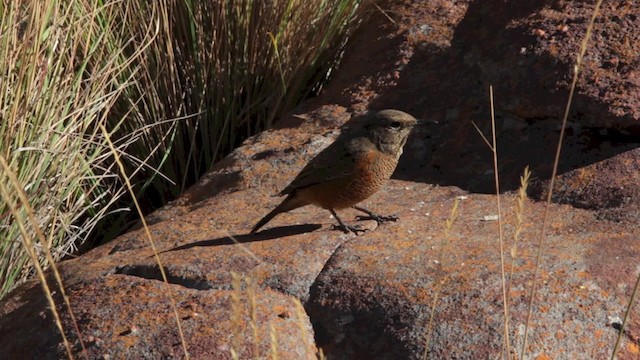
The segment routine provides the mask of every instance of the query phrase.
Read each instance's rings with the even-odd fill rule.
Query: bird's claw
[[[359,235],[359,233],[363,233],[367,231],[367,229],[365,229],[359,226],[337,225],[333,224],[331,228],[333,230],[339,230],[345,233],[345,234],[354,233],[355,235]]]
[[[393,215],[386,216],[376,215],[359,215],[355,217],[357,221],[373,220],[377,222],[379,224],[381,224],[385,222],[394,222],[400,219],[397,216]]]

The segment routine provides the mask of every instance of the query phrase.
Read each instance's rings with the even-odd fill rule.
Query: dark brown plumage
[[[406,141],[417,120],[413,116],[398,110],[383,110],[376,113],[366,114],[357,128],[343,133],[330,145],[309,162],[290,184],[278,194],[287,196],[280,204],[257,223],[251,231],[253,234],[278,214],[311,204],[321,207],[330,211],[339,223],[338,228],[343,231],[356,233],[363,230],[358,227],[345,226],[334,210],[352,207],[367,214],[369,218],[382,222],[397,219],[393,217],[379,216],[364,208],[355,205],[366,199],[378,191],[394,172]]]

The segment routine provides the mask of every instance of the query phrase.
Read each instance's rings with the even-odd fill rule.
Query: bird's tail
[[[307,203],[302,202],[295,192],[288,195],[279,205],[260,220],[253,228],[250,233],[254,233],[258,231],[262,227],[275,217],[277,215],[283,212],[285,212],[307,205]]]

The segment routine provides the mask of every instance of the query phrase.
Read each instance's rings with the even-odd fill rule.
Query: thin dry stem
[[[493,146],[482,132],[474,121],[471,121],[472,124],[476,130],[483,140],[492,151],[493,151]]]
[[[274,324],[270,324],[270,336],[271,344],[270,348],[271,352],[270,357],[273,360],[278,360],[279,356],[278,355],[278,346],[277,331]]]
[[[266,262],[258,256],[252,251],[248,248],[242,243],[237,240],[236,237],[226,230],[225,229],[226,236],[230,239],[244,252],[248,254],[251,258],[255,260],[260,264],[264,264]]]
[[[490,104],[491,112],[492,140],[493,140],[491,149],[493,154],[494,175],[496,194],[496,203],[498,215],[499,244],[500,248],[500,259],[503,302],[504,320],[504,331],[503,333],[506,356],[509,360],[511,353],[509,335],[509,316],[507,296],[507,292],[505,271],[504,250],[504,242],[501,209],[501,204],[498,163],[498,153],[496,137],[494,104],[493,89],[490,85]]]
[[[307,319],[306,312],[300,300],[294,298],[293,300],[296,307],[296,310],[298,322],[298,326],[301,332],[301,334],[306,351],[307,349],[307,354],[311,354],[315,353],[314,345],[310,343],[309,338],[309,331],[308,333],[305,319]]]
[[[382,9],[376,2],[372,2],[372,3],[380,13],[382,13],[389,21],[395,25],[397,25],[397,22],[387,14],[387,12]]]
[[[525,360],[529,332],[533,306],[535,299],[539,275],[541,258],[545,240],[551,203],[558,166],[567,122],[569,113],[579,74],[580,69],[591,33],[602,2],[602,0],[597,0],[593,14],[587,27],[586,33],[582,41],[574,69],[574,73],[567,102],[564,113],[554,161],[552,173],[547,193],[547,197],[544,212],[542,226],[540,234],[535,262],[535,269],[528,307],[527,319],[525,325],[524,337],[521,352],[521,358]]]
[[[34,251],[35,248],[31,238],[26,229],[26,224],[19,211],[16,204],[12,199],[7,188],[2,181],[0,183],[0,192],[6,203],[10,208],[11,213],[13,214],[22,235],[23,243],[26,251],[34,265],[35,270],[48,302],[51,311],[54,317],[56,325],[58,328],[62,337],[65,348],[70,359],[74,359],[71,348],[63,328],[60,316],[56,308],[55,302],[52,296],[52,293],[47,283],[44,272]],[[9,172],[10,170],[6,161],[0,153],[0,163],[2,166],[4,172]]]
[[[99,126],[109,146],[123,178],[127,189],[131,196],[144,229],[147,238],[154,254],[155,259],[158,265],[164,282],[169,285],[168,279],[163,265],[143,213],[137,200],[135,193],[121,161],[117,151],[104,124],[100,124]],[[179,314],[177,308],[176,302],[171,291],[167,291],[174,314],[184,353],[187,360],[190,358]]]
[[[233,359],[239,359],[240,354],[238,352],[241,348],[241,344],[242,330],[244,326],[242,319],[242,306],[241,302],[242,292],[242,277],[239,273],[231,272],[232,282],[232,287],[233,291],[231,294],[231,322],[233,325],[233,331],[231,347],[230,351]]]
[[[245,278],[247,289],[246,289],[249,304],[250,314],[250,326],[252,331],[254,351],[254,356],[257,357],[259,356],[259,346],[260,340],[258,331],[257,308],[257,297],[256,293],[257,289],[257,282],[256,278],[252,276],[249,276]]]
[[[17,193],[22,205],[26,211],[29,220],[32,224],[39,242],[43,248],[43,251],[48,264],[51,268],[55,279],[68,311],[72,324],[77,335],[85,358],[89,359],[82,337],[79,327],[68,296],[67,295],[61,277],[51,253],[49,242],[46,239],[44,234],[39,226],[33,209],[30,205],[28,197],[22,185],[14,173],[9,167],[4,157],[0,156],[0,164],[8,177]],[[34,243],[30,241],[32,247]]]
[[[636,281],[627,309],[626,309],[623,321],[617,337],[615,345],[611,356],[611,360],[615,360],[619,347],[622,338],[625,333],[625,328],[627,323],[630,316],[631,310],[633,308],[640,284],[640,274],[639,274]]]
[[[323,351],[321,347],[318,351],[318,360],[326,360],[326,356],[325,356]]]
[[[437,262],[443,270],[445,270],[444,262],[444,252],[450,242],[451,231],[454,223],[458,215],[458,208],[460,199],[456,197],[449,217],[445,222],[444,236],[440,245],[439,253],[437,258]],[[446,272],[443,277],[438,281],[430,311],[430,316],[425,337],[425,349],[423,355],[423,360],[428,359],[430,341],[432,334],[434,318],[435,318],[435,309],[441,293],[442,288],[448,279]]]

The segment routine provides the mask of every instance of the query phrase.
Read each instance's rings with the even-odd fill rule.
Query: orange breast
[[[356,167],[354,173],[349,176],[319,184],[300,190],[300,195],[304,196],[311,203],[324,208],[340,209],[350,207],[366,199],[379,190],[390,177],[395,169],[397,162],[396,158],[379,152],[375,149],[360,156],[356,161]]]

